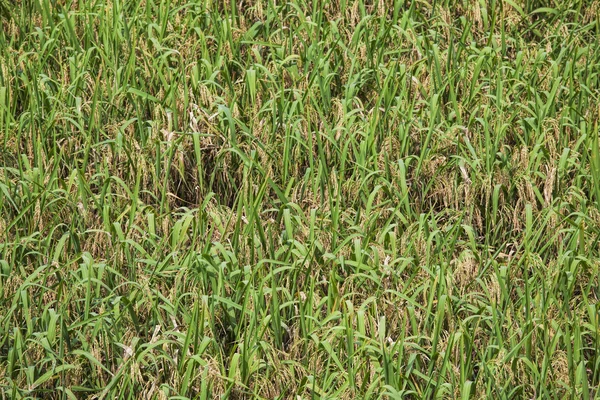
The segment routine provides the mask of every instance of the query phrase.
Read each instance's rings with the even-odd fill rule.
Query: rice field
[[[287,0],[0,0],[0,399],[600,399],[600,143],[600,0]]]

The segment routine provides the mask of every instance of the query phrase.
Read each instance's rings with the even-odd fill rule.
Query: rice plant
[[[600,397],[600,144],[600,0],[468,0],[254,0],[0,0],[0,394],[2,399],[517,399],[544,398],[591,399]]]

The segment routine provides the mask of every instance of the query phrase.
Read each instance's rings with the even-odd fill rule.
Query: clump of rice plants
[[[599,282],[600,250],[600,2],[596,0],[390,1],[342,0],[18,0],[0,3],[0,387],[1,399],[448,399],[595,398],[600,395]]]

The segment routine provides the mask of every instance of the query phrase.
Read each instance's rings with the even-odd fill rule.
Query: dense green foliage
[[[597,124],[600,113],[600,1],[481,1],[253,0],[22,0],[2,14],[0,38],[0,389],[3,398],[215,398],[346,399],[591,398],[600,395],[599,313],[600,161]]]

